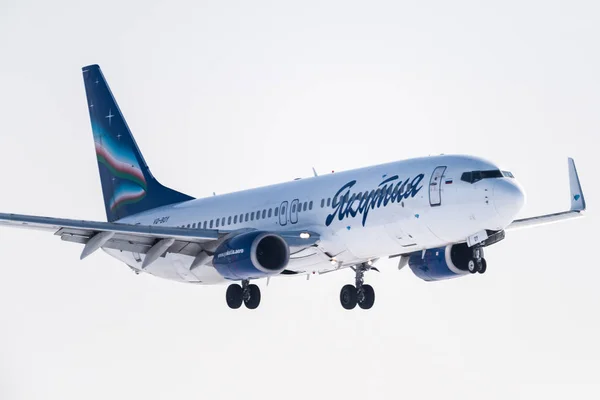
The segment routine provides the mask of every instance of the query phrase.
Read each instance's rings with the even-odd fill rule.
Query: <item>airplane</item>
[[[374,288],[364,282],[365,273],[377,269],[374,263],[383,258],[398,258],[398,269],[408,266],[417,277],[426,281],[438,281],[487,271],[484,248],[503,240],[507,231],[580,217],[587,208],[574,161],[569,157],[570,210],[515,220],[525,202],[525,192],[512,173],[483,158],[463,155],[446,155],[423,157],[323,175],[243,191],[197,199],[162,185],[153,176],[98,65],[89,65],[82,69],[107,219],[103,222],[0,213],[0,225],[48,231],[66,241],[84,245],[80,258],[84,259],[100,249],[127,265],[136,273],[147,273],[161,278],[201,285],[229,283],[225,298],[229,308],[238,309],[243,304],[249,309],[256,309],[261,301],[261,292],[255,280],[280,276],[290,277],[329,273],[350,268],[355,272],[355,281],[340,290],[340,303],[344,309],[369,309],[375,304]]]

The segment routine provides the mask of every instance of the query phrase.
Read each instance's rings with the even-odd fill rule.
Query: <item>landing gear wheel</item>
[[[226,293],[226,297],[227,305],[232,309],[236,309],[240,308],[243,301],[243,291],[241,286],[237,284],[231,284],[227,289]]]
[[[474,259],[470,259],[467,266],[468,270],[471,274],[473,274],[477,273],[478,269],[477,265],[477,261]]]
[[[248,299],[244,299],[245,306],[249,309],[255,309],[259,306],[261,299],[261,294],[260,289],[257,285],[253,284],[249,284],[251,285],[248,285],[249,297]]]
[[[363,301],[358,303],[359,307],[363,309],[368,309],[372,308],[373,305],[375,300],[375,293],[373,287],[370,285],[364,285],[362,286],[363,292]]]
[[[478,272],[481,274],[484,274],[486,271],[487,267],[487,263],[485,259],[482,259],[481,261],[481,265]]]
[[[342,287],[340,294],[340,301],[343,308],[349,310],[354,309],[357,304],[357,291],[355,286],[349,284]]]

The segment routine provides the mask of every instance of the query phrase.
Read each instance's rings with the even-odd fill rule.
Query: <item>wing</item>
[[[143,267],[148,265],[166,252],[182,254],[206,260],[206,254],[210,255],[223,240],[242,231],[230,231],[180,228],[172,227],[140,225],[55,218],[48,217],[0,213],[0,225],[52,232],[65,241],[79,243],[85,245],[80,257],[82,259],[88,256],[100,248],[107,248],[146,254]],[[319,235],[313,232],[304,231],[275,232],[282,236],[289,246],[296,251],[315,245],[320,239]]]
[[[586,208],[586,203],[575,164],[573,158],[568,158],[571,207],[569,211],[567,211],[520,219],[513,221],[505,230],[511,230],[547,224],[575,218],[581,217]]]

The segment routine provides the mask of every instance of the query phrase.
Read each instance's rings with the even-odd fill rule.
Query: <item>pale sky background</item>
[[[425,283],[390,260],[380,261],[381,274],[367,273],[366,281],[374,286],[378,297],[371,312],[343,310],[338,301],[341,286],[354,280],[351,270],[306,279],[272,279],[258,311],[228,310],[224,298],[225,286],[197,287],[134,274],[125,266],[101,252],[80,263],[80,247],[46,233],[2,228],[0,237],[0,399],[302,399],[306,398],[383,399],[596,399],[600,397],[600,270],[597,253],[598,149],[600,90],[600,7],[597,1],[504,1],[483,7],[479,1],[314,1],[290,2],[244,1],[93,2],[0,0],[0,164],[2,188],[0,211],[101,220],[105,217],[80,67],[99,63],[154,174],[165,184],[199,197],[310,176],[312,166],[323,173],[437,153],[464,153],[485,157],[512,171],[528,192],[523,216],[559,211],[569,207],[566,157],[575,157],[589,208],[586,219],[507,234],[507,240],[487,250],[488,273],[445,282]]]

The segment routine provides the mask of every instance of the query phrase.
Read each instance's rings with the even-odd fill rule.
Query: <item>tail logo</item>
[[[121,140],[121,135],[118,135],[117,141],[113,140],[111,136],[101,131],[100,127],[96,126],[94,130],[95,135],[95,147],[98,163],[104,166],[109,170],[113,192],[109,204],[111,210],[113,211],[125,205],[135,203],[145,197],[147,190],[147,183],[138,161],[130,146],[126,146]]]

